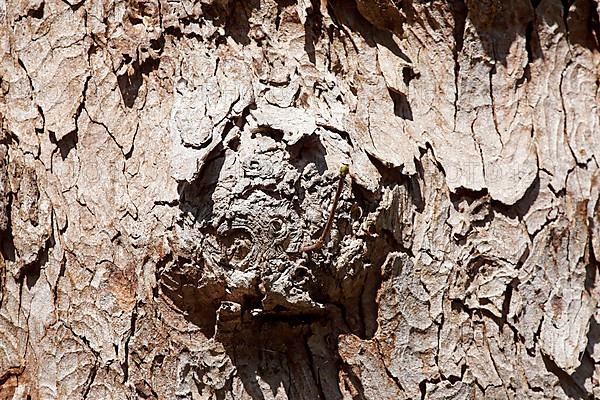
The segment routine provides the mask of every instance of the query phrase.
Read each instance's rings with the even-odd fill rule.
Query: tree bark
[[[600,399],[600,279],[595,254],[600,254],[599,69],[600,4],[595,0],[451,0],[447,1],[337,0],[180,0],[0,0],[0,399]]]

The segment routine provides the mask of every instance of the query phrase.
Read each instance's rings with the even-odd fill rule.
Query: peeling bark
[[[579,0],[485,1],[297,0],[106,1],[10,0],[0,2],[0,399],[192,398],[197,399],[600,399],[599,171],[598,90],[600,2]],[[349,165],[349,176],[338,177],[341,165]]]

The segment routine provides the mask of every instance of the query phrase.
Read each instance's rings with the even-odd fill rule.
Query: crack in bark
[[[570,35],[569,30],[568,17],[569,19],[570,8],[574,1],[575,0],[561,0],[562,6],[563,6],[563,10],[562,15],[566,33],[567,39],[568,41]]]
[[[114,135],[109,129],[107,125],[104,122],[93,119],[88,111],[85,107],[85,105],[84,104],[84,108],[85,110],[87,115],[91,122],[102,127],[106,132],[109,136],[115,145],[117,146],[121,153],[124,158],[125,158],[125,151],[121,144],[119,143]]]
[[[498,122],[496,110],[496,105],[494,96],[493,83],[493,76],[496,72],[496,68],[495,63],[497,62],[494,54],[493,64],[490,69],[488,74],[489,82],[489,87],[491,106],[492,115],[494,127],[499,140],[503,148],[504,146],[502,136],[498,126]],[[495,48],[492,42],[492,48],[495,53]]]
[[[468,14],[468,9],[464,0],[459,0],[454,3],[456,7],[453,11],[453,15],[455,20],[454,37],[455,41],[453,49],[454,69],[454,85],[455,89],[454,108],[454,122],[453,131],[456,131],[456,127],[458,111],[459,89],[460,63],[459,57],[463,47],[466,22]]]
[[[387,358],[384,355],[382,351],[380,345],[380,341],[376,340],[372,343],[374,343],[380,358],[384,367],[384,371],[386,374],[402,392],[406,392],[398,377],[395,376],[390,370],[386,362]]]
[[[33,101],[33,92],[35,91],[34,88],[32,80],[23,62],[20,57],[17,57],[16,59],[19,65],[22,69],[24,71],[29,83],[29,88],[30,88],[32,92],[31,98]]]
[[[567,110],[565,104],[565,100],[563,91],[563,87],[564,77],[565,73],[573,63],[573,59],[570,58],[561,72],[559,84],[559,94],[561,102],[561,108],[563,116],[563,137],[571,154],[576,167],[579,163],[578,159],[571,145],[569,136],[568,131],[568,125]],[[567,172],[564,185],[566,186],[569,172]],[[569,56],[573,55],[572,54],[571,50],[569,45]]]
[[[61,0],[64,4],[68,5],[70,9],[71,9],[74,14],[76,12],[84,5],[85,1],[86,0],[81,0],[78,2],[74,4],[71,4],[69,1],[65,0]]]
[[[66,266],[67,262],[66,257],[63,256],[62,260],[60,262],[60,267],[56,282],[52,290],[53,294],[53,303],[56,309],[57,306],[59,284],[62,277],[64,277],[66,270]]]
[[[564,371],[547,355],[543,352],[539,352],[548,371],[556,376],[561,386],[567,395],[576,399],[594,400],[593,394],[589,393],[577,383],[573,377]]]
[[[124,362],[120,364],[123,371],[123,383],[128,383],[129,379],[129,361],[130,351],[129,346],[131,338],[135,335],[136,331],[136,324],[138,316],[138,308],[141,302],[137,301],[135,305],[131,315],[130,324],[130,329],[125,341],[124,346]]]
[[[99,364],[95,363],[90,370],[90,372],[82,390],[82,397],[83,399],[87,399],[92,386],[96,378],[97,373],[98,369],[98,365]]]
[[[479,110],[477,110],[475,117],[471,123],[470,127],[470,131],[473,142],[480,156],[481,165],[482,169],[483,182],[484,186],[486,185],[485,181],[486,177],[486,170],[485,166],[486,166],[485,162],[482,148],[480,143],[476,136],[474,129],[474,126],[479,116]],[[488,190],[485,187],[481,190]],[[471,172],[468,173],[471,174]]]
[[[77,334],[69,324],[64,320],[58,317],[58,322],[67,329],[69,330],[74,337],[79,339],[89,350],[94,358],[94,362],[91,368],[85,383],[84,382],[82,393],[82,398],[86,399],[96,378],[97,372],[100,367],[99,359],[100,353],[93,348],[90,343],[87,337],[81,334]]]

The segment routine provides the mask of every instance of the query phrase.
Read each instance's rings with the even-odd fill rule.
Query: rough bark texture
[[[600,279],[595,254],[600,254],[599,81],[599,3],[594,0],[496,0],[404,1],[382,0],[127,0],[0,0],[0,398],[5,399],[559,399],[600,399]],[[301,250],[321,236],[340,178],[344,180],[332,227],[321,249]],[[350,165],[350,175],[337,178],[342,164]]]

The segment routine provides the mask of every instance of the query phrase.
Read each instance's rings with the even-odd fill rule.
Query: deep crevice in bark
[[[144,81],[143,79],[143,75],[147,75],[152,71],[158,69],[160,63],[160,59],[151,59],[141,64],[136,59],[130,64],[130,68],[124,73],[117,75],[117,80],[119,89],[125,106],[129,108],[132,108],[138,96],[139,91]]]
[[[592,34],[596,49],[600,49],[600,17],[598,13],[597,2],[594,0],[589,0],[590,14],[590,22]]]
[[[570,8],[573,3],[574,0],[561,0],[561,1],[563,8],[562,16],[566,32],[567,38],[569,38],[569,23],[568,23]]]
[[[40,248],[36,256],[35,261],[22,267],[17,278],[21,283],[25,283],[30,290],[36,283],[39,278],[43,266],[48,262],[48,258],[50,251],[55,246],[54,235],[53,233],[44,243]]]
[[[394,105],[394,114],[399,117],[406,120],[413,121],[413,115],[411,107],[409,102],[407,96],[403,93],[398,92],[391,89],[387,89],[393,101]]]
[[[13,201],[13,195],[10,191],[4,194],[6,197],[6,201],[5,210],[1,210],[5,213],[5,220],[4,229],[0,230],[0,251],[1,255],[4,260],[13,262],[16,261],[16,251],[15,247],[13,234],[12,229],[12,213],[11,213]]]
[[[459,0],[452,2],[452,8],[451,8],[455,22],[454,29],[454,45],[453,49],[454,69],[454,85],[455,89],[454,108],[454,125],[453,129],[456,130],[456,126],[458,110],[459,88],[460,66],[460,62],[459,57],[462,51],[464,42],[465,28],[468,15],[468,9],[466,3],[462,0]]]
[[[123,372],[123,382],[129,382],[129,363],[130,351],[129,347],[131,338],[136,334],[136,324],[138,316],[138,309],[139,303],[136,304],[131,314],[130,325],[130,329],[125,340],[124,345],[124,359],[121,365]]]
[[[578,400],[593,400],[593,395],[589,393],[583,388],[579,386],[573,377],[564,371],[559,367],[556,364],[551,358],[542,352],[541,356],[546,367],[548,371],[557,376],[559,381],[560,385],[566,394],[572,398]]]
[[[43,19],[44,15],[45,2],[42,1],[37,8],[33,8],[29,10],[28,9],[27,16],[36,19]]]

